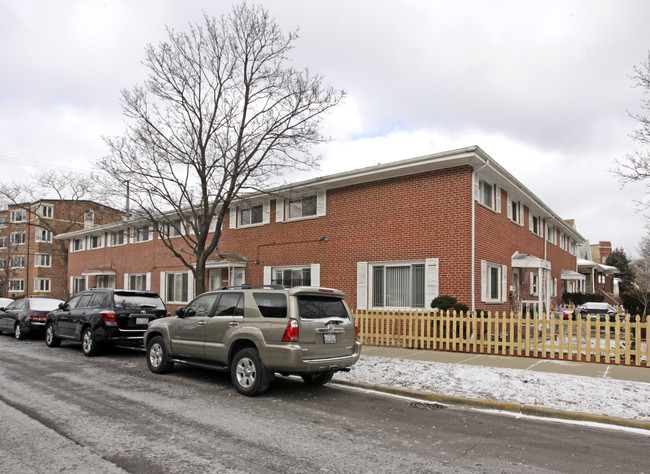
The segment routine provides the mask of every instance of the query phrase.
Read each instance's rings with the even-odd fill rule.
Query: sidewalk
[[[363,346],[362,355],[366,356],[387,357],[408,360],[414,360],[489,367],[509,368],[542,372],[584,376],[650,383],[650,367],[636,367],[619,365],[545,359],[536,359],[536,358],[450,352],[430,350],[421,350],[389,347]]]
[[[511,412],[525,415],[608,424],[650,430],[650,368],[543,359],[371,346],[363,346],[361,359],[350,373],[337,373],[333,382],[437,403]]]

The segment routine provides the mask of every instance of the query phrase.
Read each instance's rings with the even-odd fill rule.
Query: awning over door
[[[551,270],[551,264],[550,262],[534,256],[526,254],[521,254],[516,251],[512,258],[512,267],[515,268],[543,269]]]

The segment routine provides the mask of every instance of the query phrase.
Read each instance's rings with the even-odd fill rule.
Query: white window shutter
[[[368,309],[368,262],[357,262],[357,309]]]
[[[230,209],[230,219],[229,223],[230,229],[235,229],[237,226],[237,207],[235,206],[231,206]]]
[[[272,267],[270,266],[264,266],[263,271],[263,284],[266,285],[271,285],[272,283]]]
[[[535,290],[534,292],[535,287],[534,283],[535,281],[536,275],[532,273],[530,275],[530,288],[529,292],[531,296],[537,295],[536,294]]]
[[[280,198],[276,199],[276,222],[283,222],[284,220],[284,211],[285,201],[283,198]]]
[[[501,188],[497,185],[495,185],[495,189],[496,197],[495,201],[496,205],[496,212],[498,213],[502,213]]]
[[[192,272],[188,270],[188,302],[194,298],[194,276]]]
[[[428,258],[425,263],[425,309],[429,308],[433,299],[439,296],[439,258]]]
[[[160,272],[160,288],[159,295],[165,302],[167,301],[166,296],[166,272]]]
[[[320,264],[312,264],[311,267],[311,286],[314,287],[319,287],[321,286],[320,281]]]
[[[488,279],[487,270],[487,263],[485,260],[481,260],[481,301],[483,302],[487,301],[487,282],[488,284],[487,277]]]
[[[474,172],[472,176],[473,182],[473,194],[474,200],[478,201],[479,199],[480,192],[479,183],[479,178],[478,173]]]
[[[129,281],[129,274],[125,273],[124,276],[124,283],[123,288],[127,290],[130,289],[128,285]]]
[[[132,244],[134,243],[135,239],[135,233],[134,235],[135,229],[133,228],[128,228],[127,230],[127,234],[128,242]]]
[[[263,223],[265,224],[269,224],[270,222],[270,201],[265,201],[263,205]]]
[[[533,216],[529,209],[529,230],[532,231],[534,230],[533,217]]]
[[[520,215],[519,218],[519,222],[520,226],[524,226],[524,210],[523,206],[521,202],[519,202],[519,207],[518,205]]]
[[[147,272],[149,273],[146,273],[146,284],[145,289],[147,290],[151,290],[151,272]]]
[[[507,197],[507,217],[510,219],[514,219],[514,217],[512,213],[512,200],[510,194],[508,194]]]
[[[322,190],[324,191],[319,191],[317,194],[317,216],[325,216],[326,214],[326,191]]]
[[[502,284],[501,293],[501,301],[505,303],[506,302],[508,301],[508,284],[507,269],[508,269],[507,265],[502,265],[501,272],[501,286]]]
[[[72,295],[74,292],[74,277],[70,277],[70,294]]]

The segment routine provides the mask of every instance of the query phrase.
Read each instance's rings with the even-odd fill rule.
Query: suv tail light
[[[355,330],[355,341],[359,341],[359,329],[358,322],[356,321],[354,322]]]
[[[111,322],[115,323],[116,321],[116,317],[114,312],[100,312],[99,316],[102,321],[107,322]]]
[[[292,318],[289,321],[282,338],[282,342],[299,342],[299,328],[298,321]]]

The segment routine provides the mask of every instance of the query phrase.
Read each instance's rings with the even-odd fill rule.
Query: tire
[[[15,323],[14,331],[14,335],[15,339],[20,340],[24,340],[26,337],[26,335],[23,331],[21,327],[20,322]]]
[[[99,344],[96,340],[95,336],[91,328],[88,328],[83,332],[81,341],[82,343],[82,351],[85,356],[91,357],[97,355],[99,352]]]
[[[151,372],[158,374],[168,373],[173,367],[174,363],[171,359],[162,337],[160,336],[154,336],[147,344],[146,354],[147,364]]]
[[[269,388],[272,378],[272,373],[263,367],[257,350],[252,348],[245,348],[236,353],[232,361],[231,370],[231,378],[234,386],[239,393],[246,396],[255,396],[264,392]]]
[[[61,342],[61,338],[57,337],[55,334],[53,326],[50,322],[46,327],[45,338],[45,342],[48,347],[56,347],[60,346]]]
[[[314,386],[319,386],[328,383],[332,378],[335,372],[331,371],[327,371],[325,372],[316,373],[310,374],[305,374],[301,376],[303,380],[306,384]]]

